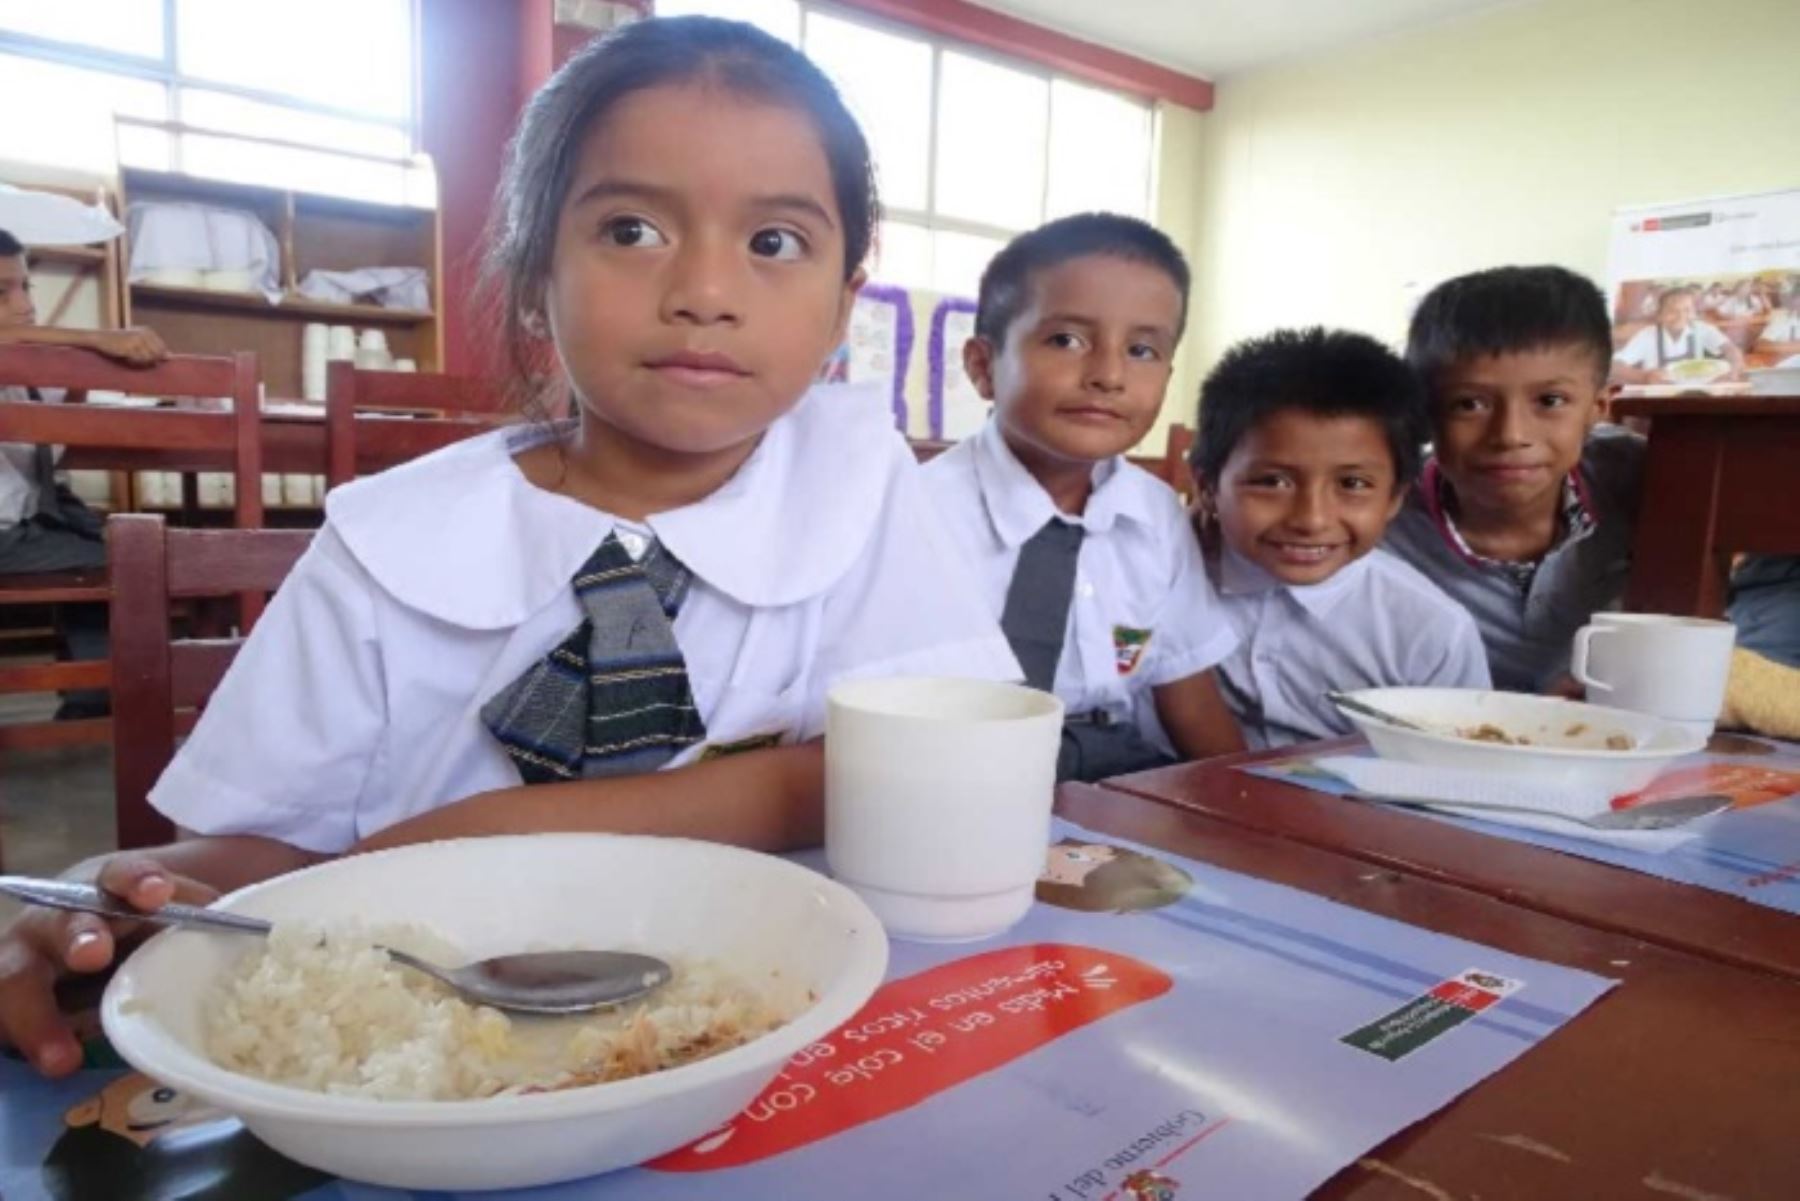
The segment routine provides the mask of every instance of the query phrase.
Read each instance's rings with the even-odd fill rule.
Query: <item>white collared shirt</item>
[[[1614,356],[1615,361],[1625,365],[1645,369],[1661,368],[1666,363],[1690,359],[1722,356],[1729,341],[1717,327],[1705,321],[1694,320],[1681,334],[1670,336],[1659,323],[1653,322],[1633,336]]]
[[[1800,341],[1800,306],[1774,310],[1759,337],[1759,343],[1768,343]]]
[[[25,522],[37,513],[39,499],[34,467],[35,449],[34,443],[0,443],[0,530]],[[0,402],[26,402],[32,399],[29,389],[9,386],[0,389]],[[59,389],[45,389],[38,392],[38,400],[43,403],[61,403],[65,394]],[[52,452],[60,459],[62,447],[55,447]]]
[[[511,456],[552,433],[541,426],[484,435],[335,491],[327,498],[328,523],[267,610],[188,741],[151,793],[152,803],[179,825],[205,834],[255,833],[313,850],[336,852],[390,825],[476,793],[519,784],[519,774],[479,718],[482,705],[566,637],[582,617],[568,581],[618,523],[613,516],[528,483]],[[826,690],[838,681],[864,676],[918,673],[1017,679],[1017,663],[924,499],[916,466],[873,389],[819,388],[775,424],[733,479],[694,505],[650,516],[644,524],[695,576],[674,626],[708,738],[670,761],[679,767],[721,747],[772,737],[791,744],[823,733]]]
[[[1215,665],[1231,651],[1236,639],[1220,612],[1184,510],[1172,488],[1119,457],[1096,466],[1096,485],[1080,518],[1063,517],[1084,527],[1068,629],[1055,676],[1055,692],[1071,715],[1101,711],[1118,720],[1135,720],[1148,738],[1167,747],[1150,695],[1151,688],[1189,677]],[[990,420],[980,431],[925,465],[926,484],[967,557],[991,614],[1001,615],[1022,544],[1058,515],[1052,498],[1006,446],[997,422]]]
[[[1485,648],[1472,616],[1420,572],[1378,547],[1316,585],[1289,586],[1227,547],[1217,564],[1220,600],[1242,640],[1220,668],[1221,688],[1248,741],[1255,749],[1350,734],[1352,727],[1324,697],[1326,690],[1394,686],[1490,687]]]

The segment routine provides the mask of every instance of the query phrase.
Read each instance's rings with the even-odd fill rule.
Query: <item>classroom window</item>
[[[0,157],[103,173],[121,164],[299,188],[393,203],[435,205],[435,183],[424,163],[411,161],[417,149],[416,0],[308,0],[303,4],[246,3],[242,0],[84,0],[79,4],[0,0],[0,70],[13,94],[28,96],[32,118],[0,122]],[[201,132],[173,132],[144,123],[169,122]]]
[[[658,15],[706,14],[748,21],[802,48],[835,82],[869,138],[887,213],[869,269],[876,281],[973,296],[986,261],[1011,237],[1050,218],[1078,211],[1105,210],[1148,218],[1154,153],[1154,113],[1146,103],[1039,69],[810,0],[656,0]]]
[[[0,0],[0,30],[42,39],[81,45],[97,50],[159,59],[164,53],[164,0],[87,0],[81,3],[68,1],[44,3],[39,0]]]

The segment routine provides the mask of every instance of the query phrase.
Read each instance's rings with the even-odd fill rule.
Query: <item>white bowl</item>
[[[1612,797],[1641,789],[1679,757],[1704,749],[1705,736],[1681,724],[1641,713],[1556,698],[1498,691],[1439,688],[1379,688],[1354,691],[1348,695],[1382,711],[1444,731],[1440,733],[1407,730],[1345,710],[1381,757],[1426,765],[1484,770],[1517,778],[1607,791]],[[1448,731],[1475,727],[1492,723],[1513,735],[1531,739],[1531,745],[1512,745],[1461,738]],[[1633,742],[1632,750],[1604,750],[1604,738],[1611,733],[1626,734]]]
[[[217,1066],[203,1053],[203,1010],[219,976],[252,945],[241,938],[172,930],[158,935],[127,960],[109,986],[101,1009],[106,1032],[120,1054],[143,1073],[234,1113],[260,1138],[289,1157],[341,1176],[408,1189],[461,1190],[529,1186],[615,1170],[680,1147],[723,1124],[753,1099],[791,1057],[850,1018],[877,988],[887,967],[887,940],[876,917],[848,889],[793,863],[736,848],[683,840],[597,835],[542,835],[433,843],[331,862],[232,893],[219,906],[263,918],[408,923],[428,927],[474,958],[523,949],[558,947],[637,949],[676,959],[704,958],[756,984],[771,979],[818,996],[794,1021],[737,1049],[668,1072],[566,1091],[465,1101],[399,1102],[332,1096],[255,1080]]]

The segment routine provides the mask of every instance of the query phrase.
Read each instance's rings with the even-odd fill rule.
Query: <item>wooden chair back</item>
[[[89,391],[112,391],[134,396],[183,400],[226,398],[232,402],[230,412],[180,407],[169,409],[116,408],[78,404],[0,404],[0,441],[100,447],[115,451],[147,450],[194,454],[196,461],[227,461],[235,486],[234,517],[238,528],[254,528],[263,524],[260,395],[257,357],[247,352],[228,356],[173,355],[158,365],[140,368],[123,365],[85,349],[24,345],[0,346],[0,385],[63,390],[84,397]]]
[[[147,793],[174,756],[177,736],[190,728],[242,645],[242,638],[175,639],[169,626],[172,600],[274,592],[312,541],[313,531],[256,529],[228,530],[169,529],[160,516],[131,514],[110,517],[106,527],[113,596],[110,621],[115,763],[115,807],[120,848],[166,843],[173,833],[170,823],[148,805]]]
[[[476,379],[446,374],[360,370],[350,362],[334,361],[327,366],[327,487],[348,482],[361,472],[377,471],[485,431],[507,419],[501,394]],[[359,422],[358,414],[380,413],[396,416],[393,420],[366,417]],[[412,415],[410,419],[399,419],[398,414]]]
[[[63,390],[69,403],[0,402],[0,441],[103,448],[118,453],[171,451],[229,467],[235,482],[235,523],[248,528],[263,523],[258,367],[255,355],[215,356],[174,355],[154,367],[131,368],[84,349],[27,345],[0,346],[0,386]],[[111,591],[105,570],[0,575],[0,606],[47,606],[108,601]],[[32,693],[107,688],[109,672],[105,662],[23,664],[0,669],[0,693]],[[104,743],[110,735],[111,723],[106,717],[63,722],[21,722],[0,727],[0,749]],[[131,409],[83,405],[87,392],[100,390],[171,399],[230,398],[231,412],[188,409]],[[242,620],[246,626],[255,619],[257,604],[251,601],[243,605]]]

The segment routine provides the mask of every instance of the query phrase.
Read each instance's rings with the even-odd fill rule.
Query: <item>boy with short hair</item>
[[[1233,647],[1178,499],[1169,487],[1123,458],[1156,420],[1185,318],[1189,279],[1186,261],[1164,235],[1141,221],[1109,214],[1083,214],[1055,221],[1015,238],[988,266],[981,280],[975,336],[964,346],[964,366],[979,393],[994,404],[993,418],[980,432],[926,465],[925,478],[1033,686],[1057,693],[1067,715],[1057,778],[1091,780],[1167,763],[1237,750],[1244,746],[1210,671]]]
[[[54,479],[54,450],[23,443],[0,443],[0,574],[51,571],[104,566],[105,560],[99,517]],[[167,353],[158,337],[150,330],[72,330],[38,326],[26,249],[10,232],[0,229],[0,346],[23,343],[82,347],[139,366],[160,361]],[[61,396],[40,396],[33,390],[6,387],[0,380],[0,392],[9,399],[56,400]]]
[[[0,575],[100,568],[106,561],[101,518],[55,477],[59,448],[22,443],[0,443]],[[167,352],[158,336],[148,329],[75,330],[38,326],[26,249],[11,233],[0,229],[0,346],[23,343],[85,348],[132,365],[146,366],[166,358]],[[106,611],[101,604],[62,605],[57,612],[57,627],[70,657],[79,660],[102,659],[107,654]],[[56,715],[60,720],[104,716],[109,708],[105,691],[67,693]],[[61,394],[7,386],[0,380],[0,396],[8,400],[60,401]]]
[[[1625,587],[1642,478],[1643,438],[1607,423],[1611,331],[1604,298],[1592,282],[1558,266],[1495,268],[1440,284],[1421,301],[1411,325],[1406,356],[1427,391],[1435,451],[1385,542],[1469,610],[1481,632],[1495,685],[1517,691],[1570,691],[1567,669],[1573,635],[1595,612],[1618,607]]]
[[[1325,697],[1327,690],[1393,686],[1488,687],[1486,657],[1472,618],[1421,574],[1378,546],[1417,474],[1427,429],[1422,392],[1407,365],[1379,343],[1361,334],[1313,328],[1284,330],[1239,344],[1227,352],[1203,384],[1191,463],[1201,487],[1199,520],[1221,599],[1241,641],[1219,669],[1225,696],[1251,744],[1260,748],[1337,736],[1353,730]]]

